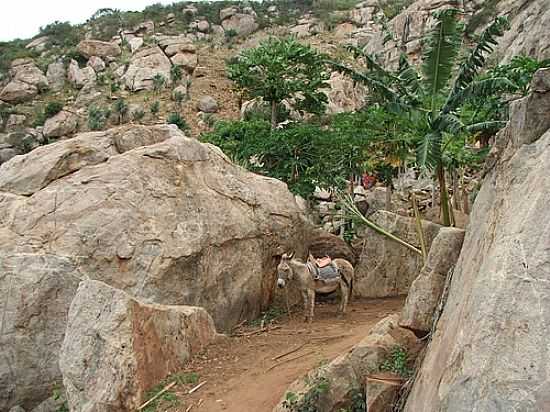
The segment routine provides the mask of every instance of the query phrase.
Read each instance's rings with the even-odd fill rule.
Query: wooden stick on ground
[[[191,404],[186,410],[185,412],[189,412],[193,407],[195,405]]]
[[[310,337],[310,339],[321,340],[328,340],[339,339],[354,336],[351,334],[343,334],[341,335],[336,335],[320,336],[316,336]]]
[[[201,383],[196,386],[190,390],[189,390],[188,394],[192,394],[193,393],[199,389],[207,383],[207,381],[205,381]]]
[[[309,342],[310,341],[306,342],[296,348],[279,355],[276,356],[271,359],[273,360],[277,360],[281,358],[296,352],[303,348],[305,346],[309,343]]]
[[[316,352],[314,351],[310,351],[295,357],[289,358],[273,365],[265,371],[267,372],[283,364],[291,361],[296,360],[301,358],[312,354]]]
[[[141,410],[151,403],[159,397],[164,393],[174,386],[175,386],[177,382],[175,381],[166,386],[154,396],[143,404],[138,408],[138,411]]]
[[[279,326],[271,326],[273,327],[266,326],[268,327],[261,328],[254,331],[250,332],[235,334],[232,336],[243,337],[252,336],[258,334],[260,334],[264,332],[268,332],[272,330],[278,329],[281,327]]]

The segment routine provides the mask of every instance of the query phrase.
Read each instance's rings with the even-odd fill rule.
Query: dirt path
[[[349,313],[344,319],[336,317],[337,303],[321,303],[316,306],[316,318],[311,328],[303,322],[301,312],[293,315],[291,320],[286,317],[279,318],[274,322],[271,330],[258,334],[259,326],[242,327],[235,333],[246,336],[235,336],[210,346],[204,353],[196,357],[181,374],[184,376],[195,376],[196,382],[175,387],[174,392],[180,400],[171,405],[164,401],[160,402],[156,411],[187,411],[192,404],[190,411],[219,412],[270,412],[284,394],[286,389],[290,383],[321,363],[326,362],[347,351],[366,336],[371,327],[384,317],[397,311],[402,307],[403,299],[399,298],[390,299],[356,300],[351,304]],[[191,395],[187,394],[189,389],[204,381],[205,385]],[[299,349],[276,360],[272,359],[294,349]]]

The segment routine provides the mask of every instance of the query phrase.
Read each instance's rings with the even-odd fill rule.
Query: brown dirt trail
[[[403,298],[390,298],[371,300],[354,300],[349,307],[349,312],[344,319],[337,315],[338,301],[316,304],[315,319],[311,326],[303,322],[302,310],[295,310],[289,320],[286,316],[276,320],[268,331],[257,333],[259,326],[241,328],[234,334],[243,336],[234,336],[223,340],[212,345],[189,364],[184,372],[192,372],[199,375],[199,382],[207,382],[201,388],[191,395],[186,394],[194,384],[178,386],[174,390],[179,399],[178,405],[170,407],[163,402],[158,405],[157,411],[187,411],[190,406],[190,411],[219,412],[270,412],[284,394],[289,384],[307,373],[311,369],[348,351],[368,334],[369,330],[381,319],[401,309],[403,302]],[[272,359],[295,349],[299,350],[275,360]]]

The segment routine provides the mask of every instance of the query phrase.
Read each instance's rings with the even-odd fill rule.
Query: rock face
[[[418,275],[423,265],[422,256],[383,236],[378,234],[371,229],[365,228],[354,242],[353,247],[359,259],[355,268],[355,276],[354,295],[362,297],[382,297],[406,295],[413,281]],[[375,223],[392,233],[414,245],[419,246],[414,218],[404,217],[387,211],[378,211],[369,217]],[[442,226],[424,220],[422,224],[428,249]]]
[[[42,90],[48,87],[48,80],[42,72],[34,63],[33,59],[16,59],[11,64],[10,70],[11,80],[0,92],[0,101],[4,101],[10,103],[19,103],[31,100]]]
[[[84,40],[79,43],[77,47],[79,53],[88,58],[95,56],[103,58],[106,57],[115,57],[121,54],[121,49],[117,44],[113,43],[89,39],[91,40]]]
[[[238,36],[246,36],[251,34],[258,30],[259,26],[254,16],[247,14],[236,13],[222,20],[222,26],[226,32],[231,30],[235,32]]]
[[[169,84],[171,80],[170,74],[171,62],[159,47],[149,47],[134,54],[127,71],[122,78],[125,83],[127,88],[133,91],[144,90],[153,90],[153,77],[158,74],[162,75]]]
[[[176,370],[180,369],[191,356],[201,350],[217,336],[213,321],[204,309],[190,306],[167,306],[141,303],[124,292],[97,281],[83,281],[79,286],[69,311],[66,331],[60,356],[60,363],[70,411],[111,411],[136,410],[144,400],[144,393]]]
[[[18,156],[0,166],[0,265],[0,293],[5,299],[2,307],[3,331],[0,340],[0,379],[0,411],[18,404],[28,409],[48,396],[52,383],[60,380],[57,357],[64,335],[68,308],[80,281],[87,278],[102,281],[146,301],[170,305],[192,305],[206,308],[222,331],[246,318],[255,317],[271,301],[279,256],[284,250],[297,249],[297,253],[304,254],[301,216],[293,196],[282,182],[253,174],[233,165],[217,148],[185,137],[175,126],[126,126],[103,132],[87,133],[38,148],[23,156]]]
[[[547,355],[550,316],[548,312],[550,268],[550,236],[547,205],[550,200],[550,86],[550,70],[538,71],[533,82],[533,94],[511,105],[511,121],[497,139],[483,184],[476,198],[461,254],[454,272],[447,302],[406,406],[406,411],[446,411],[499,410],[541,411],[549,409],[550,361]]]
[[[416,332],[429,332],[432,326],[433,316],[441,296],[449,270],[453,269],[459,256],[464,238],[464,231],[460,229],[442,227],[433,241],[425,264],[417,278],[412,282],[399,322],[400,326],[408,328]]]
[[[65,69],[63,61],[60,59],[49,65],[46,74],[49,86],[53,91],[58,91],[62,89],[64,85],[65,81]]]
[[[358,85],[354,85],[354,82],[340,73],[334,72],[327,82],[331,88],[325,92],[328,98],[327,111],[329,113],[337,113],[355,111],[360,109],[365,105],[366,90]]]
[[[70,112],[66,111],[62,111],[57,114],[46,121],[44,125],[44,130],[43,132],[45,137],[58,137],[67,136],[75,133],[78,127],[78,116]]]
[[[550,34],[546,28],[550,25],[550,11],[546,0],[533,0],[528,2],[521,0],[505,0],[492,2],[475,0],[458,1],[454,0],[417,0],[391,20],[389,24],[389,30],[396,35],[395,39],[384,44],[384,33],[380,26],[374,25],[367,36],[366,44],[367,52],[383,54],[385,65],[393,65],[397,63],[402,49],[415,60],[420,56],[422,38],[430,26],[432,19],[432,13],[438,9],[452,7],[464,8],[466,12],[465,19],[467,24],[472,21],[479,21],[475,26],[469,26],[469,33],[478,33],[488,25],[495,15],[509,16],[511,27],[500,40],[495,52],[504,63],[516,55],[529,55],[540,60],[550,58]],[[366,12],[365,17],[370,13]]]
[[[216,100],[212,97],[210,96],[205,96],[201,97],[197,105],[197,109],[202,112],[207,113],[216,113],[218,110],[218,104]]]
[[[68,68],[67,75],[68,79],[72,86],[78,89],[82,89],[85,85],[96,80],[96,74],[92,67],[88,67],[80,68],[76,60],[72,59],[70,63]]]

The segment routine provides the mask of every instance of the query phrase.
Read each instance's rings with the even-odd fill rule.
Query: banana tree
[[[415,130],[410,132],[417,134],[417,165],[433,172],[439,183],[442,218],[443,224],[447,226],[451,223],[445,171],[444,154],[448,143],[465,132],[476,131],[495,126],[496,122],[491,119],[475,124],[465,124],[460,115],[461,108],[468,100],[481,96],[494,96],[513,89],[514,85],[507,79],[503,77],[478,78],[478,74],[485,64],[487,55],[491,53],[497,43],[496,38],[502,35],[508,27],[508,21],[501,17],[496,18],[480,36],[476,45],[465,53],[463,58],[459,59],[459,55],[463,47],[464,27],[460,20],[461,11],[454,9],[448,9],[434,13],[435,22],[426,39],[420,72],[409,63],[406,56],[401,56],[399,66],[395,72],[382,67],[374,56],[366,54],[363,50],[352,47],[355,56],[364,59],[367,68],[362,72],[338,63],[331,62],[332,67],[370,88],[374,101],[388,110],[398,111],[413,120]],[[503,122],[497,122],[500,127]]]

